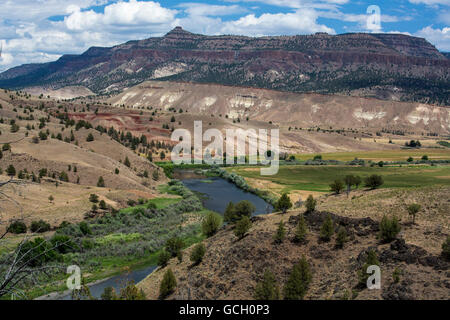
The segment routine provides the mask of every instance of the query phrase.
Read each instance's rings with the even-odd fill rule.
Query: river
[[[223,215],[226,207],[230,201],[236,203],[243,200],[247,200],[253,203],[256,209],[254,215],[272,213],[273,207],[258,196],[240,189],[235,185],[221,178],[214,177],[210,178],[200,175],[196,175],[191,172],[182,173],[178,172],[177,177],[181,179],[184,184],[191,190],[202,194],[202,199],[204,207],[208,209],[219,213]],[[120,275],[89,285],[92,296],[99,299],[105,288],[112,287],[119,290],[127,280],[132,280],[137,284],[155,270],[157,266],[150,266],[145,268],[130,271],[129,273]],[[67,292],[59,295],[50,295],[47,299],[61,300],[71,300],[71,294]],[[46,299],[46,296],[40,298]]]

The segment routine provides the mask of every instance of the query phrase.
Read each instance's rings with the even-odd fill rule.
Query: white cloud
[[[220,33],[229,34],[236,34],[258,36],[268,35],[293,34],[300,34],[320,32],[326,32],[334,34],[334,30],[326,26],[317,23],[318,13],[312,9],[300,9],[292,13],[263,14],[258,17],[253,14],[247,15],[235,21],[228,21],[223,23],[223,27],[220,29]]]
[[[435,5],[440,5],[438,4],[445,5],[450,5],[450,0],[409,0],[410,3],[417,4]]]
[[[449,27],[445,27],[441,29],[437,28],[437,29],[432,28],[431,26],[427,26],[419,31],[414,35],[425,38],[434,45],[441,51],[443,51],[450,52],[450,29]]]

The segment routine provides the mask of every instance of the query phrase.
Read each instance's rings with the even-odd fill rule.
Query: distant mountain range
[[[151,79],[224,84],[273,89],[296,92],[311,92],[372,97],[389,100],[414,101],[444,105],[450,105],[449,53],[441,53],[425,39],[397,34],[366,34],[362,33],[331,35],[324,33],[302,36],[285,36],[253,38],[233,35],[209,36],[190,33],[178,26],[163,37],[128,42],[111,48],[93,47],[80,55],[65,55],[55,62],[25,65],[13,68],[0,74],[0,88],[19,89],[36,86],[57,89],[68,86],[84,86],[96,93],[112,93]]]

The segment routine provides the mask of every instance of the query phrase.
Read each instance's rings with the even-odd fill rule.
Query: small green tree
[[[163,267],[167,266],[168,263],[171,258],[171,254],[164,249],[163,249],[158,256],[158,266]]]
[[[252,224],[250,220],[247,216],[244,216],[237,222],[235,227],[234,232],[236,236],[239,240],[243,238],[249,230],[250,229]]]
[[[341,248],[343,248],[344,244],[348,241],[348,237],[346,229],[344,227],[340,227],[337,234],[336,239],[336,247]]]
[[[103,200],[102,199],[99,203],[99,208],[102,210],[107,210],[107,206],[105,201]]]
[[[175,237],[171,237],[173,238],[168,239],[165,245],[165,247],[167,251],[171,256],[172,257],[176,257],[178,252],[184,247],[184,242],[181,238]]]
[[[281,221],[278,226],[277,230],[273,238],[275,243],[281,243],[284,241],[286,232],[285,227],[285,225],[283,221]]]
[[[9,225],[8,230],[8,232],[15,234],[19,234],[26,233],[27,231],[27,227],[24,222],[20,221],[14,221]]]
[[[173,293],[177,285],[176,279],[171,269],[169,268],[166,272],[163,277],[163,279],[160,285],[159,297],[160,299],[164,299],[169,295]]]
[[[287,193],[284,193],[275,204],[275,208],[277,211],[281,211],[282,213],[286,213],[293,205]]]
[[[228,223],[233,221],[234,219],[234,206],[233,202],[230,201],[227,206],[224,213],[224,221]]]
[[[303,214],[301,215],[295,231],[294,242],[301,243],[305,241],[308,230],[307,226],[306,221]]]
[[[415,221],[417,213],[421,210],[421,205],[417,204],[418,203],[413,203],[408,206],[407,209],[409,215],[412,216],[413,220],[413,224],[415,224]]]
[[[320,233],[320,237],[322,240],[327,242],[331,240],[331,238],[334,233],[334,224],[330,214],[328,214],[321,227]]]
[[[365,179],[365,186],[373,190],[378,188],[382,186],[384,183],[382,176],[374,174],[370,176]]]
[[[398,220],[395,216],[390,219],[385,215],[382,219],[379,226],[380,232],[379,231],[379,236],[383,242],[390,242],[394,240],[401,229],[400,224]]]
[[[356,178],[354,175],[346,175],[344,179],[344,182],[347,188],[347,196],[349,195],[351,191],[351,187],[356,184],[357,179]]]
[[[361,270],[358,270],[359,286],[362,287],[366,286],[367,282],[368,279],[370,275],[367,272],[368,267],[374,265],[375,265],[379,266],[380,264],[377,258],[377,256],[376,252],[372,249],[367,252],[367,259]]]
[[[131,164],[129,159],[126,155],[126,157],[124,161],[124,165],[128,167],[131,167]]]
[[[309,195],[307,199],[305,205],[308,213],[309,212],[313,212],[315,209],[317,202],[313,197],[312,195]]]
[[[89,133],[86,139],[87,142],[91,142],[94,141],[94,137],[92,133]]]
[[[102,176],[100,176],[97,183],[97,187],[99,187],[104,188],[105,186],[105,182]]]
[[[209,212],[203,220],[202,225],[202,231],[205,236],[210,237],[217,233],[217,232],[222,225],[222,220],[221,216],[216,213],[212,212]]]
[[[79,227],[80,231],[84,234],[82,235],[88,235],[92,234],[92,231],[88,223],[84,221],[83,221],[79,223]]]
[[[257,300],[280,300],[280,290],[274,275],[270,270],[265,270],[263,278],[256,286],[254,294],[254,299]]]
[[[203,243],[198,243],[193,249],[190,256],[190,260],[193,264],[194,265],[198,265],[202,260],[206,252],[206,248]]]
[[[30,230],[34,233],[43,233],[49,231],[50,231],[50,224],[42,220],[38,220],[40,221],[34,221],[31,223]]]
[[[330,184],[330,190],[336,194],[340,194],[344,188],[344,185],[342,181],[340,180],[335,180],[334,182]]]
[[[94,194],[90,194],[89,201],[93,203],[97,203],[99,202],[99,198],[98,195]]]
[[[284,299],[289,300],[302,300],[306,294],[308,290],[310,283],[312,279],[312,275],[309,264],[304,256],[303,256],[299,262],[295,264],[285,285],[284,290]]]
[[[12,164],[8,166],[6,170],[7,175],[10,176],[15,176],[16,174],[16,170],[15,168]]]

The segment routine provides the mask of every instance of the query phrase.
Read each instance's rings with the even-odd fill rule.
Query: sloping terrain
[[[127,200],[148,199],[155,197],[159,194],[155,187],[168,181],[162,170],[149,161],[139,153],[93,126],[89,128],[75,126],[75,121],[69,125],[60,119],[59,110],[77,110],[81,113],[84,106],[45,98],[41,99],[22,92],[6,92],[2,90],[0,94],[0,145],[3,149],[8,142],[11,148],[2,150],[0,161],[0,181],[4,182],[9,179],[7,169],[12,165],[15,171],[14,178],[17,182],[3,187],[0,202],[0,215],[8,220],[23,218],[27,222],[43,218],[54,226],[58,225],[64,220],[75,221],[80,220],[91,210],[92,204],[88,199],[90,194],[95,193],[110,206],[119,208],[127,206]],[[101,177],[105,187],[97,187]],[[13,123],[19,127],[13,133]]]
[[[68,86],[85,86],[94,92],[113,92],[152,79],[174,80],[247,86],[288,91],[351,94],[374,97],[391,100],[418,101],[449,105],[448,80],[450,61],[425,39],[397,34],[354,34],[330,35],[322,33],[304,36],[286,36],[254,38],[238,36],[208,36],[193,34],[178,27],[162,37],[129,42],[110,48],[93,47],[80,55],[65,55],[55,62],[20,66],[0,74],[0,87],[17,88],[40,86],[56,89]]]
[[[400,299],[448,299],[450,284],[448,276],[449,264],[441,256],[429,252],[420,247],[407,243],[401,238],[389,244],[381,244],[377,238],[378,222],[369,218],[346,218],[331,214],[336,229],[339,226],[345,227],[349,235],[349,242],[345,244],[343,249],[336,248],[334,239],[330,242],[324,242],[319,239],[320,227],[328,212],[304,213],[309,229],[306,244],[297,244],[292,242],[297,221],[303,212],[293,211],[284,215],[274,214],[253,218],[253,224],[247,236],[238,241],[233,233],[232,226],[226,226],[214,236],[204,241],[207,251],[199,266],[192,266],[189,258],[192,248],[185,250],[182,264],[173,258],[167,267],[158,269],[139,284],[149,299],[157,299],[162,278],[168,267],[173,270],[177,283],[176,290],[168,299],[252,299],[256,285],[262,278],[265,270],[272,271],[282,291],[293,266],[304,255],[311,267],[312,281],[305,299]],[[367,252],[370,248],[376,251],[381,270],[381,290],[369,290],[365,288],[358,288],[358,272],[366,261]],[[281,220],[286,223],[286,239],[280,244],[274,243],[273,237]],[[393,273],[396,268],[402,270],[398,284],[393,281]]]
[[[131,88],[118,95],[107,100],[114,106],[125,106],[137,109],[151,107],[167,109],[173,108],[177,111],[181,109],[190,113],[209,115],[244,120],[247,116],[251,120],[266,122],[270,121],[282,127],[288,127],[334,129],[346,129],[350,128],[377,131],[382,129],[415,132],[424,131],[442,133],[450,132],[450,108],[416,103],[406,103],[383,101],[372,99],[338,96],[311,94],[300,94],[260,89],[213,85],[172,82],[150,81]]]

